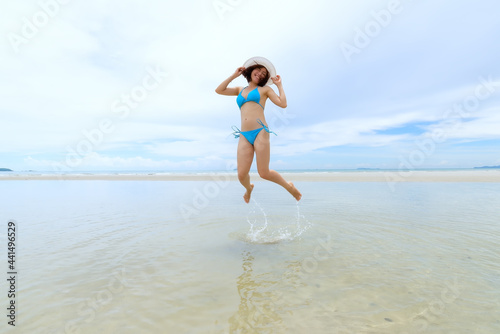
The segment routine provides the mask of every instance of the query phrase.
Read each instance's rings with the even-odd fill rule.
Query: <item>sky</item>
[[[288,103],[285,110],[267,102],[265,113],[268,126],[278,135],[271,138],[271,168],[276,170],[381,168],[400,169],[435,168],[459,168],[500,165],[500,43],[500,2],[493,0],[464,1],[370,0],[308,0],[197,0],[185,1],[69,0],[1,1],[0,31],[3,36],[0,49],[0,86],[2,97],[0,108],[0,167],[16,170],[61,171],[152,170],[159,171],[214,170],[234,170],[237,142],[230,126],[240,126],[240,112],[234,97],[215,94],[215,88],[250,57],[263,56],[271,61],[282,79]],[[245,86],[245,79],[239,76],[229,86]]]

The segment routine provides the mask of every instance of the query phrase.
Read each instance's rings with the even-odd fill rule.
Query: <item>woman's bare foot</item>
[[[301,199],[302,195],[299,191],[294,185],[292,182],[288,182],[291,187],[291,189],[289,191],[296,200],[299,201]]]
[[[248,203],[249,203],[252,191],[253,191],[254,185],[255,184],[250,184],[251,189],[250,190],[250,191],[247,190],[243,197],[245,202]]]

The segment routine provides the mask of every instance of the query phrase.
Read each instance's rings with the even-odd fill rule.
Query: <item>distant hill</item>
[[[5,168],[0,168],[0,171],[13,171],[11,169]]]
[[[474,167],[474,169],[500,169],[500,166],[483,166],[481,167]]]

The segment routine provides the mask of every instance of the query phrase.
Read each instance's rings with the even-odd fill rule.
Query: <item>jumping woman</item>
[[[250,183],[249,173],[255,153],[258,172],[261,178],[277,183],[283,187],[298,201],[303,197],[292,182],[287,182],[278,172],[269,169],[270,155],[270,133],[274,133],[268,127],[264,115],[264,107],[268,97],[275,105],[286,109],[287,103],[285,94],[280,76],[276,74],[274,67],[267,59],[260,57],[254,57],[246,61],[243,67],[239,67],[232,75],[221,83],[215,90],[219,95],[238,96],[236,100],[241,112],[241,130],[235,129],[235,136],[239,138],[237,153],[237,162],[238,178],[241,184],[245,187],[246,191],[243,197],[246,203],[249,203],[254,184]],[[248,82],[248,86],[227,88],[229,84],[240,75],[244,76]],[[267,85],[273,83],[278,87],[279,95],[275,93],[273,89]]]

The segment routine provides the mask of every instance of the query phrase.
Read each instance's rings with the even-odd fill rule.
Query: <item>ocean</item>
[[[3,316],[2,332],[41,333],[373,333],[500,333],[500,261],[500,188],[496,182],[407,182],[392,189],[384,182],[294,182],[304,197],[298,204],[283,188],[268,182],[257,182],[249,205],[242,201],[244,190],[239,183],[220,178],[209,181],[119,181],[94,180],[60,181],[17,180],[1,181],[0,205],[4,267],[7,276],[7,234],[9,221],[16,225],[16,327],[8,325],[9,317]],[[7,279],[0,286],[4,313],[8,314]]]

